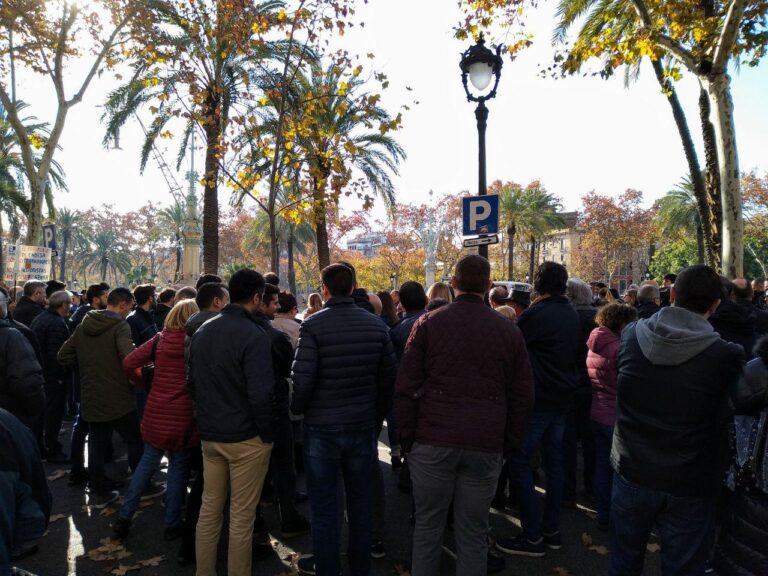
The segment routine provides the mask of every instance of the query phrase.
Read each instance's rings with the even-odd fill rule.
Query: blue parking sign
[[[499,212],[499,200],[498,195],[493,195],[477,196],[467,197],[463,198],[463,236],[469,236],[491,234],[498,234]]]

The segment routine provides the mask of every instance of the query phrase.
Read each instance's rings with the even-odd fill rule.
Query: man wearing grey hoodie
[[[707,320],[720,304],[720,279],[710,267],[693,266],[682,271],[674,282],[675,304],[626,327],[621,336],[615,430],[610,460],[616,473],[613,486],[610,523],[611,541],[610,576],[641,575],[648,538],[652,529],[657,527],[662,543],[662,574],[704,574],[715,517],[715,498],[727,459],[728,396],[735,394],[744,360],[743,347],[722,340]]]

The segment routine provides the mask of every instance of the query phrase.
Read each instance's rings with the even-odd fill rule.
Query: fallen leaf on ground
[[[84,504],[81,507],[81,512],[85,512],[88,513],[90,512],[90,508],[88,505]]]
[[[396,562],[394,565],[394,572],[399,576],[411,576],[409,568],[405,563],[401,562]]]
[[[134,565],[120,565],[116,568],[110,571],[110,574],[117,576],[124,576],[130,571],[134,571],[141,570],[141,565],[136,564]]]
[[[86,554],[90,560],[97,562],[108,560],[119,560],[131,555],[119,541],[116,541],[109,538],[100,540],[101,546],[88,551]]]
[[[284,571],[277,574],[276,576],[297,576],[299,573],[297,569],[293,568],[292,567],[290,571]]]
[[[104,507],[99,513],[100,516],[109,516],[113,515],[116,511],[114,508],[108,507]]]
[[[593,545],[589,547],[589,550],[596,552],[599,555],[603,556],[608,555],[609,551],[607,547],[603,545]]]
[[[553,572],[558,576],[573,576],[573,573],[567,568],[561,566],[557,566],[553,568]]]
[[[47,476],[47,480],[50,481],[54,481],[64,477],[67,475],[67,471],[63,469],[59,469],[59,470],[54,471],[51,475]]]
[[[583,545],[583,546],[588,547],[592,545],[593,544],[593,540],[591,536],[590,535],[586,533],[582,533],[581,537],[581,541]]]
[[[116,559],[120,560],[126,558],[130,556],[132,556],[132,552],[130,552],[126,550],[119,550],[116,555]]]
[[[298,553],[293,553],[286,555],[282,560],[288,563],[293,567],[297,566],[298,562],[301,557],[302,556]]]
[[[57,521],[68,517],[67,515],[61,514],[55,514],[51,516],[49,520],[49,524],[53,523]]]
[[[139,564],[143,566],[157,566],[166,559],[166,555],[157,556],[153,557],[143,560],[139,561]]]
[[[655,543],[651,543],[647,545],[647,551],[651,553],[653,553],[658,552],[661,548],[660,544]]]
[[[146,501],[141,501],[139,505],[139,508],[144,508],[152,506],[154,504],[154,500],[144,500]]]
[[[275,539],[271,539],[269,543],[271,543],[270,544],[274,550],[277,550],[279,546],[279,541]]]

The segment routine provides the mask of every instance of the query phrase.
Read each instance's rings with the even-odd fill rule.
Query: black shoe
[[[93,508],[98,509],[102,509],[118,499],[119,495],[119,491],[108,491],[103,493],[95,492],[91,492],[89,495],[88,505]]]
[[[308,520],[301,515],[297,515],[295,519],[291,521],[283,523],[281,529],[281,538],[288,539],[304,535],[309,533],[311,528]]]
[[[504,511],[506,507],[507,501],[506,496],[498,495],[493,498],[491,503],[491,507],[499,511]]]
[[[164,537],[165,541],[172,541],[177,539],[182,536],[184,531],[183,524],[179,523],[178,525],[171,527],[166,527],[164,531]]]
[[[252,558],[255,560],[260,560],[264,559],[268,557],[274,553],[274,549],[271,544],[265,543],[258,543],[254,542],[252,545]]]
[[[183,542],[177,554],[177,563],[181,566],[186,566],[190,564],[195,563],[196,559],[194,545],[190,546],[186,545]]]
[[[505,559],[496,553],[489,549],[487,559],[487,574],[494,574],[500,572],[504,569],[505,565]]]
[[[544,557],[546,554],[546,548],[543,538],[539,538],[538,542],[532,542],[526,538],[522,534],[514,538],[499,539],[497,542],[497,548],[503,552],[513,555],[518,555],[532,557]]]
[[[558,531],[550,534],[546,533],[542,534],[543,539],[546,546],[551,549],[558,550],[562,547],[562,540],[561,533]]]
[[[86,469],[81,470],[71,470],[69,474],[68,481],[68,486],[73,487],[82,485],[88,482],[88,473]]]
[[[391,457],[391,468],[392,472],[396,472],[400,470],[402,467],[402,459],[399,457],[401,456],[393,455]]]
[[[374,540],[371,545],[370,550],[370,554],[372,558],[376,559],[380,559],[386,557],[386,552],[384,548],[382,540]]]
[[[123,539],[127,537],[130,533],[131,523],[131,519],[127,518],[118,518],[112,526],[113,533],[116,539]]]

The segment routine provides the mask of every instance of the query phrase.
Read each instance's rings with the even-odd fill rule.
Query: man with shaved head
[[[733,287],[732,298],[737,305],[750,312],[750,315],[754,315],[755,323],[755,331],[758,337],[768,333],[768,312],[764,311],[755,303],[752,285],[745,278],[737,278],[732,281]]]

